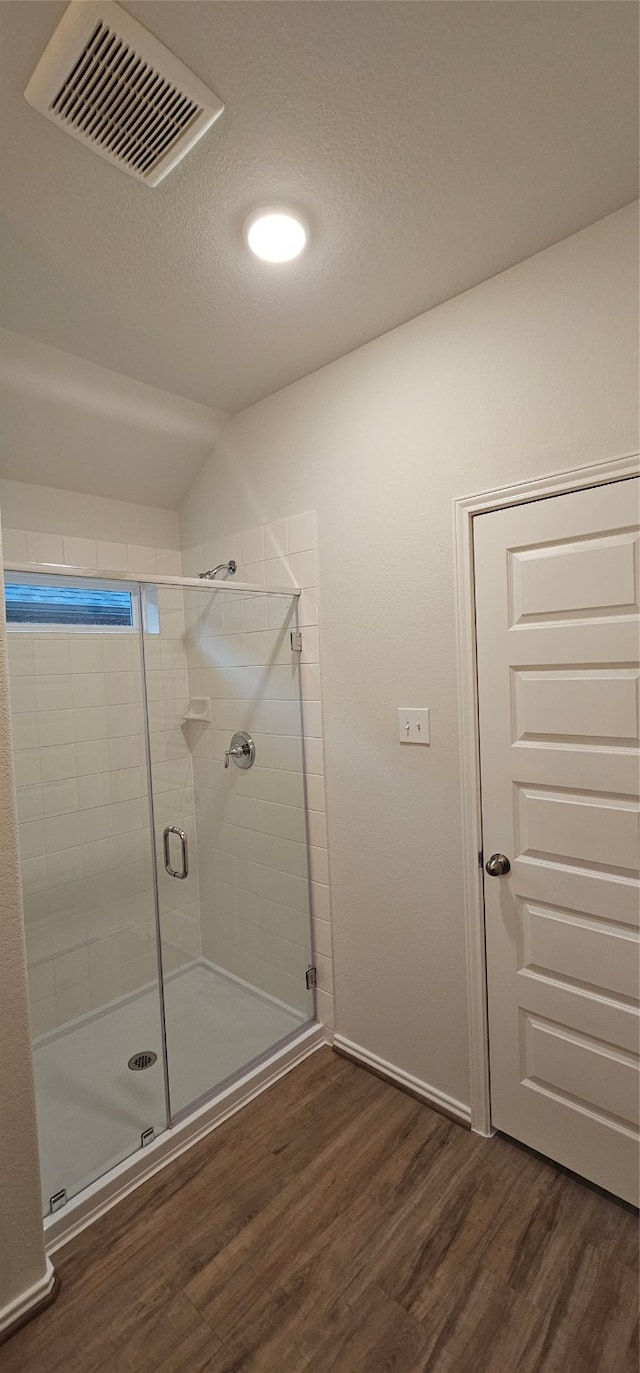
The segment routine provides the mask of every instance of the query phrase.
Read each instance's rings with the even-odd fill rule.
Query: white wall
[[[0,476],[18,481],[46,485],[52,479],[57,487],[99,497],[143,503],[174,510],[209,452],[227,417],[223,413],[121,375],[73,355],[0,327],[0,411],[2,415],[2,446],[0,452]]]
[[[104,557],[89,564],[116,570],[128,570],[126,545],[163,550],[177,550],[180,546],[177,514],[173,511],[156,507],[10,480],[0,480],[0,505],[3,528],[111,543],[120,547],[103,550]],[[13,549],[5,548],[5,557],[17,556]],[[74,560],[77,564],[79,550],[73,549]],[[46,560],[35,552],[33,560]],[[151,570],[163,571],[158,565]],[[134,571],[147,570],[136,567]]]
[[[637,208],[629,207],[268,398],[230,421],[187,497],[181,519],[183,547],[314,507],[318,512],[327,802],[333,909],[337,1029],[350,1039],[461,1102],[468,1102],[468,1057],[462,900],[451,505],[453,497],[627,452],[638,444],[637,339]],[[410,749],[397,744],[396,707],[413,704],[432,707],[431,748]]]

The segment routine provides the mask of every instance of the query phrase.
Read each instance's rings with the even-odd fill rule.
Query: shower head
[[[221,563],[212,569],[202,572],[198,574],[199,579],[215,579],[218,573],[224,572],[231,576],[234,575],[237,569],[237,564],[235,560],[231,559],[227,562]]]

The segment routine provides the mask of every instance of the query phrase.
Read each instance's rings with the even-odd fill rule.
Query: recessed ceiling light
[[[287,262],[298,256],[305,246],[308,236],[307,227],[299,216],[286,208],[274,206],[263,208],[252,213],[246,220],[243,227],[245,239],[253,253],[263,260],[274,263]]]

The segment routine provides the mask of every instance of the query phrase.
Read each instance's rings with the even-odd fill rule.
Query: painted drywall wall
[[[60,350],[0,327],[0,410],[2,414],[2,449],[0,453],[0,476],[22,482],[53,484],[68,491],[147,504],[151,500],[156,506],[174,510],[209,452],[226,419],[226,414],[132,379]]]
[[[298,382],[232,419],[187,496],[181,518],[183,547],[310,508],[318,512],[320,612],[329,847],[332,893],[337,1028],[346,1037],[463,1103],[469,1100],[453,582],[452,498],[627,452],[638,446],[637,207],[629,207]],[[431,707],[431,746],[414,748],[397,743],[397,706]]]
[[[128,570],[126,545],[163,550],[175,550],[179,548],[178,518],[176,512],[156,507],[10,480],[0,480],[0,505],[3,527],[77,539],[86,539],[119,546],[101,551],[101,558],[86,564],[114,570]],[[29,555],[29,560],[61,560],[53,557],[51,552]],[[73,560],[77,565],[81,550],[74,549]],[[18,556],[7,547],[4,556]],[[63,550],[63,560],[69,560]],[[159,565],[154,570],[164,570]]]
[[[25,952],[20,879],[7,676],[4,600],[0,612],[0,860],[3,873],[0,888],[0,936],[2,951],[0,962],[0,1094],[2,1121],[0,1132],[1,1225],[0,1230],[0,1319],[5,1308],[45,1277],[45,1259],[41,1215],[39,1170],[27,995]]]

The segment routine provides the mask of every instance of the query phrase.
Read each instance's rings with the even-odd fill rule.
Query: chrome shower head
[[[211,569],[198,574],[199,579],[215,579],[218,573],[225,572],[232,577],[237,569],[237,562],[231,558],[228,562],[222,563]]]

